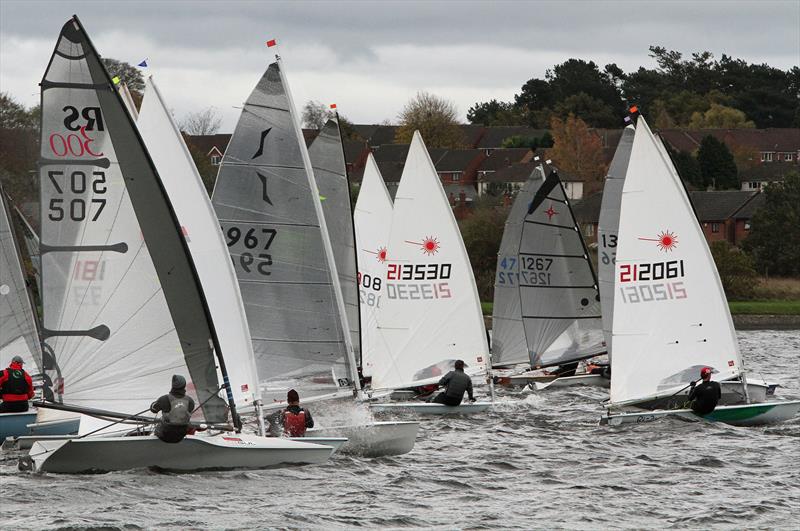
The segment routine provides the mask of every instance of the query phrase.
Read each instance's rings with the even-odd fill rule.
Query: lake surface
[[[795,528],[800,517],[800,417],[772,427],[746,428],[668,419],[644,425],[610,427],[597,425],[607,391],[597,388],[574,388],[540,393],[499,390],[500,404],[493,413],[472,417],[424,420],[415,449],[405,456],[375,459],[336,456],[324,465],[266,471],[177,474],[137,471],[86,476],[34,475],[17,472],[15,458],[0,462],[0,491],[3,513],[1,528],[74,528],[104,526],[115,528],[404,528],[604,529],[609,528]],[[800,398],[800,332],[760,330],[738,332],[745,362],[752,375],[763,375],[784,385],[776,393],[783,398]]]

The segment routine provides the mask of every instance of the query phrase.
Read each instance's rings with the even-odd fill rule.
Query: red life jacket
[[[0,392],[3,402],[13,402],[26,401],[33,396],[33,388],[29,377],[20,364],[12,363],[9,367],[0,373],[0,379],[4,382],[0,386]]]
[[[299,413],[294,413],[288,410],[283,411],[283,418],[284,434],[285,434],[291,437],[303,437],[306,432],[306,418],[305,411],[301,409]]]

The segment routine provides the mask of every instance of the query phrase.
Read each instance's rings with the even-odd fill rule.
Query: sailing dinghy
[[[47,472],[78,472],[153,467],[186,471],[212,469],[261,468],[323,462],[331,455],[333,447],[231,433],[228,415],[238,425],[237,407],[220,343],[194,261],[167,192],[133,122],[77,17],[65,23],[42,82],[42,139],[41,148],[43,331],[45,345],[53,351],[63,374],[56,399],[79,413],[112,407],[116,418],[138,421],[169,380],[170,373],[185,374],[188,392],[198,404],[192,424],[211,428],[210,435],[190,435],[178,444],[166,444],[151,435],[126,437],[92,436],[92,431],[109,429],[105,420],[87,431],[81,418],[81,439],[35,442],[20,466]],[[217,394],[224,389],[228,403]]]
[[[25,368],[33,378],[42,373],[42,355],[36,317],[33,312],[33,307],[25,278],[20,250],[14,229],[12,214],[3,189],[0,184],[0,362],[3,370],[15,355],[23,359]],[[37,415],[37,410],[33,408],[25,412],[15,413],[0,413],[0,442],[4,442],[7,437],[15,437],[30,433],[28,425],[34,423]]]
[[[540,388],[607,381],[602,375],[584,375],[558,378],[540,373],[539,369],[573,363],[600,355],[606,351],[601,331],[599,294],[595,273],[585,244],[562,183],[554,169],[544,178],[544,168],[540,166],[518,193],[507,220],[498,255],[493,318],[492,361],[494,367],[525,364],[536,370],[500,378],[501,382],[519,385],[534,383]]]
[[[389,358],[386,363],[372,367],[372,391],[402,389],[433,384],[454,367],[454,362],[459,359],[465,361],[465,371],[469,376],[480,378],[485,376],[490,363],[484,323],[472,270],[453,212],[421,136],[417,130],[413,137],[399,187],[395,198],[386,256],[385,297],[378,315],[378,336]],[[374,404],[370,406],[375,412],[412,411],[419,414],[463,414],[480,412],[491,406],[490,402],[468,403],[453,407],[417,402]]]
[[[327,407],[331,414],[352,410],[360,387],[353,343],[359,338],[357,324],[350,326],[348,316],[358,319],[353,236],[348,187],[337,123],[329,124],[312,144],[313,166],[298,123],[282,64],[279,57],[266,71],[248,99],[221,164],[213,196],[213,204],[227,242],[245,306],[265,408],[284,408],[288,389],[297,390],[304,404],[315,403],[318,411]],[[405,453],[413,446],[419,424],[338,423],[329,430],[319,428],[307,434],[352,437],[352,446],[345,445],[341,450],[369,447],[373,443],[395,448],[394,453]],[[335,235],[341,258],[337,263],[332,240]],[[322,197],[331,202],[326,215],[322,206]],[[319,190],[315,174],[326,183]]]
[[[715,381],[738,379],[743,392],[747,396],[746,377],[730,313],[715,264],[682,182],[666,152],[651,132],[643,118],[639,117],[620,203],[615,271],[615,284],[612,325],[612,353],[611,398],[608,411],[600,422],[612,424],[647,422],[668,415],[698,418],[690,409],[658,410],[650,412],[618,413],[621,409],[673,397],[686,389],[704,366],[712,367]],[[800,410],[800,400],[718,406],[705,420],[745,426],[779,422],[795,416]]]

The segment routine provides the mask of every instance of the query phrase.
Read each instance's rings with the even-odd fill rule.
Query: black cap
[[[299,395],[297,391],[293,389],[292,389],[288,391],[287,396],[287,401],[291,403],[292,402],[299,402]]]

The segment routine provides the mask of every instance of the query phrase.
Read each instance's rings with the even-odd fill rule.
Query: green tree
[[[34,111],[38,106],[28,111],[23,105],[19,103],[9,94],[5,92],[0,92],[0,128],[7,129],[13,129],[38,128],[38,114]]]
[[[191,143],[187,141],[186,143],[190,153],[200,175],[204,185],[210,198],[213,191],[218,171],[218,167],[213,165],[205,153],[196,147]],[[186,140],[185,135],[183,140]]]
[[[784,182],[771,184],[764,189],[764,205],[756,211],[751,221],[751,233],[742,245],[751,255],[759,272],[766,274],[800,277],[800,173],[795,172],[786,176]]]
[[[139,69],[127,63],[111,58],[103,58],[102,62],[112,78],[116,76],[123,82],[127,84],[129,90],[141,98],[144,92],[145,86],[144,79]]]
[[[472,267],[481,301],[493,301],[494,285],[494,273],[496,269],[497,256],[508,210],[499,208],[488,201],[481,201],[474,206],[472,215],[461,221],[460,226],[462,236]]]
[[[610,128],[617,127],[620,122],[619,117],[613,112],[612,108],[601,101],[583,92],[569,96],[555,105],[554,114],[560,116],[574,115],[593,127],[605,127]]]
[[[703,112],[694,112],[688,127],[694,129],[725,129],[748,128],[755,128],[754,122],[748,120],[745,114],[740,110],[725,106],[720,104],[712,103],[707,111]]]
[[[667,145],[667,148],[678,173],[682,180],[688,183],[695,189],[704,189],[705,187],[703,180],[702,173],[698,162],[692,154],[684,151],[678,151],[674,150]]]
[[[533,149],[540,148],[549,148],[553,146],[554,142],[550,132],[545,132],[541,137],[521,135],[514,135],[503,140],[502,145],[503,148],[523,148],[525,147]]]
[[[470,108],[467,113],[467,118],[470,123],[487,126],[502,125],[525,125],[527,122],[523,111],[512,103],[508,102],[501,102],[493,99],[488,102],[481,102],[477,103]]]
[[[732,189],[738,189],[740,185],[738,178],[738,172],[733,155],[725,144],[710,134],[702,139],[697,155],[699,165],[702,178],[702,184],[704,188],[712,187],[717,190]]]
[[[455,105],[450,101],[427,92],[421,91],[407,103],[399,115],[400,125],[395,134],[395,142],[402,144],[410,143],[415,130],[419,130],[428,148],[462,148],[466,143],[466,139],[457,119],[458,114]]]
[[[758,282],[757,273],[754,267],[752,258],[740,249],[731,245],[725,240],[712,242],[710,248],[726,295],[729,300],[742,300],[751,299],[755,293]]]

